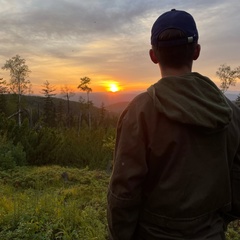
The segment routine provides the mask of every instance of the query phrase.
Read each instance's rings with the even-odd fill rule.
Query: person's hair
[[[172,46],[152,46],[153,49],[160,65],[164,67],[179,68],[183,67],[184,66],[189,66],[192,64],[194,51],[195,48],[197,43],[195,42],[196,43],[191,43],[182,45]],[[175,29],[169,29],[164,31],[164,32],[160,34],[159,39],[161,41],[165,41],[177,39],[181,38],[186,37],[182,31]]]

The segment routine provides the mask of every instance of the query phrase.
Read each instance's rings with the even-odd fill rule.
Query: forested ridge
[[[17,96],[13,94],[5,94],[4,97],[5,104],[0,116],[0,134],[1,148],[0,153],[2,157],[0,164],[1,168],[5,169],[17,165],[34,165],[51,164],[68,165],[80,167],[88,167],[96,169],[106,169],[111,163],[115,134],[115,129],[118,116],[114,114],[107,112],[104,107],[98,108],[91,106],[90,117],[86,103],[82,103],[70,101],[69,103],[63,99],[52,98],[50,104],[51,109],[47,110],[49,115],[46,117],[47,104],[49,104],[44,97],[22,96],[21,124],[18,123],[18,114],[12,114],[17,107],[16,98]],[[91,126],[89,126],[89,118],[91,122]]]

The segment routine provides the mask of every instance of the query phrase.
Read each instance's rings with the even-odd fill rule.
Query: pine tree
[[[49,82],[46,80],[44,83],[43,88],[41,92],[45,96],[44,105],[44,121],[47,126],[52,127],[56,126],[56,111],[55,106],[53,100],[53,96],[57,95],[54,93],[56,90],[53,85],[52,87]]]

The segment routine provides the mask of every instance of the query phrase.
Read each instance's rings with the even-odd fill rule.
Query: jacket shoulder
[[[146,92],[144,92],[138,95],[132,100],[128,106],[128,109],[136,108],[138,111],[145,110],[145,109],[151,107],[149,106],[153,105],[152,99],[148,93]]]

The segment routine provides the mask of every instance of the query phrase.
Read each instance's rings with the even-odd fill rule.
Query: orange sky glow
[[[80,83],[80,78],[88,76],[91,80],[92,95],[99,92],[110,93],[110,84],[117,84],[118,89],[117,93],[144,92],[150,85],[155,83],[161,78],[158,66],[152,63],[148,55],[150,47],[150,35],[152,24],[160,14],[173,8],[189,11],[194,16],[199,31],[201,48],[200,58],[194,62],[193,70],[211,78],[219,87],[220,83],[215,73],[221,64],[226,64],[234,68],[239,66],[239,52],[240,32],[236,31],[240,21],[240,9],[239,0],[197,1],[161,1],[157,0],[147,1],[143,0],[133,1],[122,0],[110,1],[96,1],[58,0],[57,6],[54,0],[45,0],[25,1],[14,0],[2,2],[0,12],[1,33],[0,44],[0,66],[4,65],[7,60],[17,55],[25,59],[30,70],[29,79],[32,85],[33,94],[40,95],[43,84],[46,80],[56,88],[56,92],[60,93],[64,85],[76,93],[81,93],[77,87]],[[9,73],[1,68],[0,77],[10,81]],[[240,91],[239,82],[235,87],[231,87],[230,90]]]

